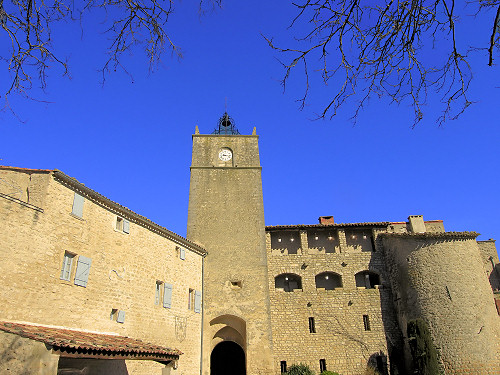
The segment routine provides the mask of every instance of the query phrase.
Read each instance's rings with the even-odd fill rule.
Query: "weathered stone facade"
[[[0,347],[6,356],[0,362],[0,373],[14,374],[69,374],[85,370],[89,374],[278,375],[293,363],[306,363],[318,374],[325,369],[345,375],[363,375],[369,365],[381,374],[412,374],[414,369],[406,327],[410,320],[423,319],[428,325],[445,374],[500,374],[500,266],[494,240],[476,241],[476,232],[445,232],[442,220],[424,221],[422,216],[412,215],[405,222],[335,223],[333,217],[320,217],[320,224],[265,226],[258,136],[227,133],[203,135],[196,129],[193,141],[187,239],[177,235],[101,195],[59,171],[0,167],[0,320],[128,337],[184,352],[178,360],[134,359],[129,354],[113,353],[115,360],[102,360],[96,351],[70,353],[40,342],[35,338],[3,332],[0,324]],[[81,263],[87,269],[83,274],[78,271]],[[223,118],[222,126],[228,127],[228,117]],[[224,361],[236,367],[224,369]]]
[[[23,170],[4,167],[0,171],[0,242],[2,248],[0,254],[0,319],[63,327],[129,336],[169,347],[173,347],[185,352],[177,372],[187,375],[199,372],[201,313],[188,308],[189,289],[202,291],[202,261],[205,250],[102,196],[58,171]],[[125,369],[132,373],[161,373],[162,365],[153,361],[137,361],[127,360]],[[76,285],[81,259],[91,260],[83,285]],[[164,307],[163,299],[167,284],[171,286],[170,306]],[[83,210],[74,214],[74,207],[76,199],[81,199]],[[69,255],[72,263],[63,273],[63,264]],[[119,226],[118,220],[128,223],[125,228]],[[184,249],[184,260],[179,257],[180,249]],[[155,294],[159,284],[159,300]]]

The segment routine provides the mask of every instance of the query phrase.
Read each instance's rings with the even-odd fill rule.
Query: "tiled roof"
[[[288,225],[284,225],[266,226],[266,230],[270,231],[275,230],[285,230],[302,229],[313,228],[320,229],[331,228],[354,227],[385,227],[391,224],[390,222],[363,222],[361,223],[349,223],[327,224],[310,224]]]
[[[9,166],[4,166],[0,165],[0,169],[6,170],[10,170],[22,172],[31,173],[48,173],[52,172],[52,170],[42,169],[36,169],[24,168]]]
[[[446,239],[453,238],[458,238],[473,239],[480,235],[479,233],[475,232],[470,232],[464,231],[466,232],[434,232],[412,233],[390,233],[392,232],[385,233],[381,233],[380,236],[389,238],[393,237],[412,238],[442,238]]]
[[[58,350],[72,349],[78,352],[89,350],[110,355],[118,354],[122,356],[148,355],[154,357],[165,359],[177,359],[183,353],[178,350],[164,347],[144,342],[140,340],[122,336],[66,329],[19,323],[0,321],[0,330],[34,340],[42,342],[51,346]]]

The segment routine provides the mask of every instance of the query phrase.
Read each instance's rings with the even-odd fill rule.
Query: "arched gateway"
[[[245,354],[241,346],[231,341],[223,341],[216,345],[212,351],[210,361],[211,375],[246,375]]]

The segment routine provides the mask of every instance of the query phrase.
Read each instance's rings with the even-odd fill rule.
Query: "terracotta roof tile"
[[[328,228],[356,227],[385,227],[391,224],[390,222],[364,222],[360,223],[349,223],[327,224],[310,224],[288,225],[284,225],[266,226],[266,230],[270,231],[275,230],[287,230],[313,228],[321,229]]]
[[[110,354],[116,353],[132,355],[146,353],[157,355],[174,357],[172,359],[177,359],[183,353],[176,349],[172,349],[141,341],[141,340],[123,336],[81,331],[76,330],[10,322],[0,321],[0,330],[27,338],[42,342],[49,345],[63,349],[88,350],[105,351]]]

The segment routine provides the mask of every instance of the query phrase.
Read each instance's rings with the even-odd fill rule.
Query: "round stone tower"
[[[425,233],[381,234],[391,280],[399,322],[405,336],[408,321],[419,318],[424,319],[429,325],[434,343],[440,353],[446,374],[500,374],[500,318],[496,311],[491,287],[485,275],[476,238],[478,234],[473,232],[449,232],[433,233]]]

